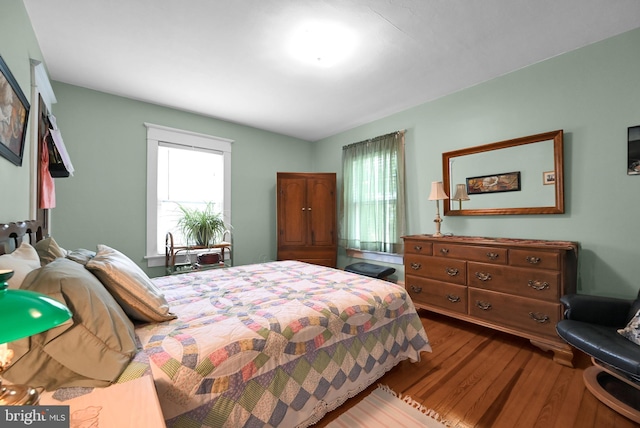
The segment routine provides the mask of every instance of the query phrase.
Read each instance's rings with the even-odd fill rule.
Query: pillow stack
[[[0,256],[0,269],[14,269],[14,275],[9,282],[9,288],[20,288],[45,294],[66,305],[73,314],[72,319],[59,326],[39,334],[10,343],[8,347],[14,350],[14,357],[11,365],[3,375],[10,382],[44,386],[47,390],[71,386],[101,387],[107,386],[117,380],[137,351],[135,331],[133,322],[161,322],[174,319],[166,299],[141,268],[124,254],[105,245],[98,245],[96,252],[83,249],[68,251],[59,246],[52,237],[38,242],[34,247],[24,242],[13,253]]]

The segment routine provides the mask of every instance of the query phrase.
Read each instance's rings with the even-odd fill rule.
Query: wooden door
[[[310,245],[319,246],[334,246],[336,243],[336,209],[335,180],[331,180],[328,176],[319,178],[309,178],[307,181],[307,214],[309,219]]]
[[[277,181],[278,203],[277,209],[278,213],[278,246],[300,246],[307,245],[308,239],[307,192],[306,178],[299,178],[283,177],[279,176]]]

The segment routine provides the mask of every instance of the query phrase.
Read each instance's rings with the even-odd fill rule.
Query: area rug
[[[356,428],[360,427],[375,428],[380,427],[407,428],[411,427],[420,428],[440,428],[449,426],[435,411],[426,408],[407,396],[402,397],[385,385],[379,385],[377,389],[349,410],[326,426],[332,428]]]

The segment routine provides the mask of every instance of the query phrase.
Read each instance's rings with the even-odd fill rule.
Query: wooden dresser
[[[563,308],[559,300],[560,296],[576,291],[578,245],[574,242],[454,236],[436,237],[429,235],[405,236],[405,285],[416,307],[436,312],[526,338],[534,345],[546,351],[554,351],[554,361],[572,367],[573,349],[556,334],[555,326],[562,317]]]

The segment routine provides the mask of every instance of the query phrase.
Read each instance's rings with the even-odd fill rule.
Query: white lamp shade
[[[470,200],[470,199],[467,193],[466,186],[465,184],[457,184],[456,187],[456,191],[453,200],[464,201]]]
[[[431,192],[429,196],[428,200],[442,200],[447,199],[449,198],[444,189],[443,184],[442,182],[438,181],[436,182],[432,182],[431,188]]]

